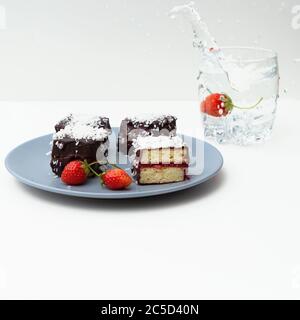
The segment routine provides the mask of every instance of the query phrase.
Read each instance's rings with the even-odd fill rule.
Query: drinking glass
[[[233,106],[232,110],[227,113],[222,111],[216,115],[210,107],[202,109],[205,137],[213,139],[219,143],[231,143],[241,145],[245,145],[264,141],[270,137],[274,122],[277,106],[279,83],[278,63],[277,54],[270,50],[259,48],[233,47],[221,48],[224,60],[220,69],[214,64],[203,64],[200,69],[199,78],[199,98],[202,105],[211,98],[213,94],[221,94],[223,99],[231,99]]]

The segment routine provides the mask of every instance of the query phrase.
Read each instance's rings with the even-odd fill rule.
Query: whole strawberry
[[[240,109],[244,110],[251,109],[257,107],[263,99],[264,98],[260,98],[258,102],[254,105],[249,107],[240,107],[235,105],[232,100],[227,94],[221,93],[213,93],[206,97],[206,98],[201,104],[201,112],[202,112],[211,116],[215,117],[219,117],[226,116],[231,113],[234,107]]]
[[[224,94],[215,93],[210,95],[201,103],[201,111],[211,116],[218,117],[225,116],[229,113],[230,113],[233,108],[233,104],[231,98],[228,96]]]
[[[90,172],[88,165],[87,164],[81,161],[77,161],[77,160],[71,162],[67,164],[63,171],[61,178],[62,181],[66,184],[72,186],[80,185],[84,184],[87,180],[88,176]]]
[[[108,188],[112,190],[118,190],[125,189],[130,186],[132,182],[132,178],[123,170],[119,168],[114,168],[105,172],[101,175],[102,181],[103,184]]]

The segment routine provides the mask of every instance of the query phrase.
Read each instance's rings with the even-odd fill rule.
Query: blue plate
[[[52,173],[49,165],[50,161],[50,157],[46,155],[49,151],[49,144],[52,139],[52,135],[46,135],[27,142],[21,145],[9,153],[6,159],[5,164],[8,171],[21,182],[32,187],[46,191],[71,196],[88,198],[111,199],[118,199],[146,197],[175,192],[193,187],[202,183],[215,176],[221,170],[223,163],[223,158],[219,151],[210,144],[197,140],[203,145],[204,157],[204,168],[202,174],[191,176],[187,181],[171,184],[141,186],[133,183],[129,189],[120,191],[112,191],[100,185],[98,178],[90,179],[85,185],[73,187],[67,186],[62,183],[59,178],[55,177]],[[130,165],[123,166],[128,172],[130,169]]]

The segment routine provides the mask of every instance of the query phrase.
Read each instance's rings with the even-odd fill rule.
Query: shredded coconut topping
[[[166,121],[166,120],[170,122],[177,118],[169,114],[155,114],[151,113],[153,114],[143,114],[137,115],[133,117],[128,118],[128,120],[130,120],[133,122],[142,122],[151,123],[155,121]]]
[[[133,141],[133,145],[135,150],[148,149],[169,148],[181,148],[185,146],[186,145],[183,141],[181,137],[177,136],[173,137],[165,136],[139,136],[134,140]]]
[[[74,125],[87,125],[96,126],[99,121],[100,118],[101,120],[101,117],[95,115],[85,114],[70,114],[69,116],[64,119],[67,120],[67,124]]]
[[[87,140],[102,141],[106,139],[110,133],[110,131],[103,128],[99,128],[99,121],[104,121],[109,122],[108,118],[103,118],[98,116],[85,114],[71,114],[61,121],[61,122],[65,127],[53,135],[53,140],[60,140],[64,138],[68,138],[78,140],[76,141],[83,140]],[[56,143],[57,147],[61,149],[64,147],[61,143]]]
[[[86,140],[103,141],[104,139],[108,137],[109,133],[108,131],[102,128],[93,127],[92,125],[83,124],[77,123],[71,123],[73,124],[68,124],[65,128],[54,134],[53,139],[56,140],[60,140],[64,138],[69,138],[77,140]]]

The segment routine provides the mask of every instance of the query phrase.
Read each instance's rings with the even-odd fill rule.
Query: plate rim
[[[5,166],[8,172],[20,182],[30,187],[47,192],[51,193],[58,194],[65,196],[81,198],[100,199],[129,199],[140,198],[153,197],[165,194],[173,193],[192,188],[205,182],[217,176],[222,169],[224,164],[224,159],[220,151],[216,147],[209,143],[204,140],[194,138],[201,141],[205,144],[212,148],[219,157],[220,161],[217,169],[206,177],[201,180],[197,180],[191,183],[179,185],[170,183],[168,189],[160,190],[154,190],[135,192],[113,191],[110,193],[99,193],[99,194],[81,191],[71,190],[66,190],[60,189],[56,187],[52,187],[38,183],[32,181],[28,179],[21,176],[10,168],[9,162],[10,158],[16,150],[22,147],[27,144],[43,138],[50,137],[52,134],[47,134],[29,140],[22,143],[10,151],[5,158]],[[188,137],[188,135],[183,135]]]

